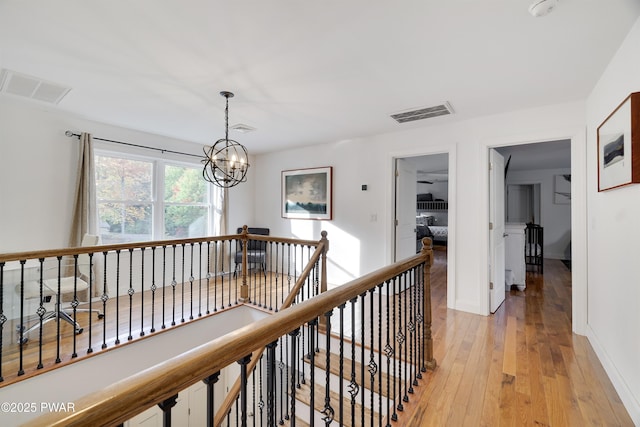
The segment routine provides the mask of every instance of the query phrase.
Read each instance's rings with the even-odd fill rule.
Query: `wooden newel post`
[[[248,226],[244,224],[241,235],[242,253],[242,283],[240,289],[240,300],[243,302],[249,302],[249,292],[247,278],[248,268],[247,264],[248,256]]]
[[[324,247],[321,258],[321,266],[320,289],[321,294],[327,291],[327,253],[329,249],[329,242],[327,238],[327,232],[322,230],[321,235],[321,242],[324,242]]]
[[[423,278],[423,301],[424,325],[423,329],[424,337],[423,343],[424,347],[423,356],[426,369],[434,370],[438,364],[433,356],[433,344],[431,327],[432,323],[431,285],[430,281],[431,275],[431,267],[434,259],[433,254],[432,241],[429,237],[422,238],[422,248],[421,253],[425,258]]]
[[[323,230],[321,233],[321,239],[320,241],[323,245],[323,249],[321,257],[320,284],[320,288],[319,293],[321,294],[327,292],[327,253],[329,249],[329,242],[327,238],[327,232]],[[326,318],[322,315],[319,320],[319,333],[326,333]]]

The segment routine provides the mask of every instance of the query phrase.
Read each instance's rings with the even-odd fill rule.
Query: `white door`
[[[398,261],[406,258],[415,255],[417,251],[416,232],[416,221],[417,175],[415,167],[408,161],[404,159],[396,159],[395,214],[395,260]]]
[[[504,157],[494,149],[490,149],[489,194],[490,194],[489,207],[490,211],[489,240],[489,252],[490,256],[489,277],[490,308],[491,314],[495,312],[505,299],[505,239],[504,216],[505,211],[504,190]]]

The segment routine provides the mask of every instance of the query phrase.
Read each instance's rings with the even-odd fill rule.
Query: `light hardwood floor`
[[[624,407],[587,339],[571,333],[571,273],[559,260],[545,260],[544,275],[528,273],[527,288],[523,293],[513,289],[507,293],[506,300],[494,315],[487,317],[446,309],[446,252],[437,251],[432,273],[433,323],[434,355],[439,365],[435,371],[427,374],[421,386],[416,388],[417,397],[405,410],[408,416],[400,418],[402,425],[413,426],[632,426],[633,422]]]

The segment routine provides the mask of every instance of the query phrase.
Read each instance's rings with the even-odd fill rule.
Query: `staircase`
[[[349,359],[346,354],[341,365],[340,355],[332,352],[327,356],[326,350],[318,348],[312,361],[310,355],[303,356],[305,381],[301,380],[295,392],[296,404],[296,425],[310,425],[312,415],[316,425],[325,425],[325,400],[327,378],[329,383],[329,404],[333,413],[333,423],[350,427],[362,427],[370,425],[381,425],[381,419],[386,419],[388,412],[394,413],[393,381],[387,372],[386,355],[373,352],[375,370],[369,367],[371,352],[365,348],[365,359],[367,363],[363,365],[359,360],[362,356],[362,348],[358,343],[354,349],[355,360]],[[313,390],[313,416],[310,410],[312,398],[311,383],[315,383]],[[314,382],[310,379],[312,362],[314,366]],[[348,352],[352,352],[351,345],[347,343]],[[381,357],[383,369],[378,368]],[[331,340],[338,342],[337,337]],[[337,345],[332,347],[338,349]]]

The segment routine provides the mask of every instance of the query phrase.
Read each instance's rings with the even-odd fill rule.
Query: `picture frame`
[[[563,174],[561,175],[554,175],[554,204],[571,204],[571,174]]]
[[[598,163],[598,192],[605,191],[640,182],[640,92],[634,92],[625,98],[597,129]]]
[[[281,201],[282,217],[288,219],[332,220],[332,167],[318,167],[314,168],[288,170],[282,171],[281,180]]]

